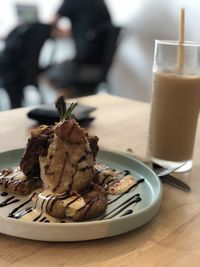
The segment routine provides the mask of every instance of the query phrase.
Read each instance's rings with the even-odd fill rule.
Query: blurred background
[[[200,4],[199,0],[170,0],[166,1],[158,0],[104,0],[107,6],[111,16],[113,25],[121,27],[117,42],[114,45],[115,49],[105,78],[98,82],[95,89],[95,93],[108,93],[146,102],[151,102],[152,87],[151,72],[153,60],[154,44],[154,39],[169,39],[178,40],[178,34],[179,12],[180,7],[185,7],[185,39],[196,42],[200,42]],[[59,0],[7,0],[0,2],[0,51],[4,51],[6,43],[6,39],[10,32],[17,26],[24,23],[40,22],[50,24],[63,1]],[[38,59],[40,67],[45,69],[45,66],[57,64],[66,60],[70,60],[75,56],[76,50],[73,39],[68,36],[60,37],[46,39],[42,46]],[[52,102],[58,94],[58,90],[54,90],[53,86],[40,79],[37,85],[29,84],[25,85],[22,106],[29,106]],[[5,110],[11,108],[10,101],[3,82],[0,85],[0,110]],[[60,19],[59,26],[62,29],[71,28],[71,21],[66,17]],[[0,79],[5,78],[0,73]]]

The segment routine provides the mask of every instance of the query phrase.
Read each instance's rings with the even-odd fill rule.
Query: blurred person
[[[96,30],[96,27],[102,27],[106,24],[112,24],[110,15],[106,5],[105,6],[104,0],[64,0],[62,4],[58,10],[55,16],[52,24],[56,27],[58,23],[60,18],[65,17],[69,18],[71,22],[71,31],[74,41],[76,49],[76,60],[80,62],[94,62],[97,56],[95,53],[99,51],[101,44],[94,43],[90,43],[90,47],[88,47],[88,36],[86,36]],[[70,31],[68,31],[69,36]]]
[[[28,85],[38,86],[37,75],[42,71],[39,66],[39,57],[41,49],[44,43],[51,35],[52,26],[50,25],[39,23],[26,23],[19,25],[9,33],[5,40],[5,47],[0,54],[0,77],[2,82],[2,86],[7,92],[10,100],[11,108],[17,108],[22,106],[23,94],[24,87]]]
[[[75,57],[71,60],[67,60],[50,68],[46,74],[46,78],[54,88],[61,89],[63,88],[62,93],[64,92],[70,95],[70,86],[79,76],[88,75],[98,75],[98,71],[91,67],[100,65],[102,60],[105,43],[105,35],[100,33],[97,39],[96,36],[99,32],[103,32],[103,30],[112,26],[111,18],[107,7],[103,0],[64,0],[57,12],[53,20],[54,34],[58,36],[62,35],[62,32],[59,28],[59,19],[66,16],[71,22],[71,32],[68,28],[65,32],[68,37],[70,34],[74,41],[76,52]],[[86,65],[89,66],[88,73],[86,70]]]

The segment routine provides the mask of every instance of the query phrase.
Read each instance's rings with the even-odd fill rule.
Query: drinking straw
[[[178,49],[177,66],[177,67],[180,73],[181,71],[182,73],[182,71],[184,64],[184,44],[183,46],[184,42],[185,22],[185,12],[184,8],[182,8],[180,9],[179,18],[179,32]]]

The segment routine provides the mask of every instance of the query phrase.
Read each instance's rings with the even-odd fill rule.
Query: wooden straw
[[[177,66],[177,67],[180,73],[182,71],[184,64],[184,45],[183,47],[184,42],[185,22],[185,12],[184,8],[182,8],[180,9],[179,18],[179,34],[178,49]]]

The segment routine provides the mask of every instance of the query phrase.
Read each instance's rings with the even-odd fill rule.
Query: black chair
[[[25,86],[30,85],[38,86],[37,78],[38,74],[42,71],[39,67],[39,57],[41,49],[44,43],[50,36],[51,30],[51,26],[46,24],[38,23],[30,23],[28,24],[22,24],[18,26],[10,32],[5,40],[5,47],[0,54],[0,75],[1,85],[7,92],[10,99],[11,104],[11,108],[21,107],[21,103],[23,98],[23,91]]]
[[[55,88],[64,90],[65,89],[71,92],[69,93],[70,97],[76,97],[90,95],[96,93],[98,85],[103,82],[107,82],[107,75],[113,59],[118,43],[119,35],[121,28],[116,26],[107,25],[107,26],[102,25],[94,30],[88,32],[87,36],[88,40],[88,47],[90,42],[103,43],[103,47],[99,48],[104,52],[95,55],[96,51],[90,51],[91,55],[91,62],[76,62],[76,60],[68,61],[61,63],[49,70],[46,77],[51,83]],[[99,56],[99,59],[95,59],[98,63],[92,61],[92,55],[94,58]]]

